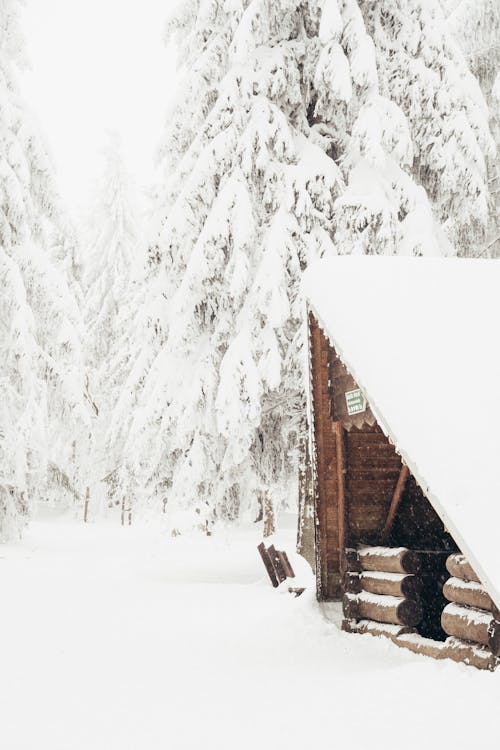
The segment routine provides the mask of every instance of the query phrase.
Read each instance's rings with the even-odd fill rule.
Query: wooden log
[[[389,539],[395,519],[403,494],[409,474],[409,471],[406,465],[403,465],[401,469],[391,502],[391,503],[382,533],[381,539],[383,544],[387,543]]]
[[[350,593],[357,594],[363,591],[376,594],[400,597],[417,598],[421,592],[423,587],[423,582],[420,577],[413,574],[376,572],[364,571],[360,573],[350,571],[345,574],[343,584],[345,593]]]
[[[478,583],[482,583],[479,578],[468,562],[464,555],[460,554],[452,554],[447,558],[446,567],[451,576],[467,581],[473,581]]]
[[[443,611],[441,617],[441,624],[443,629],[447,635],[454,636],[464,640],[480,643],[484,645],[488,645],[488,629],[492,618],[491,614],[452,603],[446,606]]]
[[[359,560],[362,570],[372,571],[402,573],[419,573],[421,565],[418,553],[414,552],[402,547],[394,548],[379,546],[374,547],[358,547],[358,552]]]
[[[484,670],[494,671],[500,660],[493,655],[487,647],[471,643],[452,637],[443,642],[433,640],[419,635],[414,629],[402,627],[395,625],[381,624],[366,620],[355,622],[351,620],[343,620],[341,629],[350,633],[369,634],[388,638],[397,646],[411,651],[415,653],[437,659],[449,659]]]
[[[257,546],[258,550],[267,572],[271,581],[273,587],[277,588],[279,584],[278,578],[275,571],[271,557],[263,542]]]
[[[452,602],[444,608],[441,617],[441,625],[446,634],[464,640],[479,643],[489,647],[494,656],[500,656],[500,622],[494,619],[491,613],[481,610],[463,606]]]
[[[439,659],[445,658],[445,645],[443,641],[437,641],[431,638],[424,637],[419,634],[402,634],[402,636],[407,636],[396,641],[397,645],[403,646],[414,653],[421,654],[432,658]]]
[[[443,587],[443,593],[448,601],[469,606],[474,608],[481,609],[493,612],[494,604],[490,596],[480,583],[469,581],[465,581],[459,578],[451,577],[445,583]]]
[[[399,597],[417,598],[422,589],[422,580],[417,576],[413,574],[398,573],[372,572],[366,571],[361,574],[360,579],[361,586],[363,590],[375,594]]]
[[[417,634],[403,634],[393,639],[398,646],[403,647],[415,653],[438,659],[451,659],[456,662],[473,666],[479,669],[493,671],[498,664],[498,660],[488,648],[451,637],[442,642],[423,637]]]
[[[405,634],[416,632],[414,628],[407,626],[375,622],[371,620],[365,620],[355,621],[357,620],[344,619],[342,622],[342,630],[350,633],[380,635],[392,638]]]
[[[450,636],[445,642],[446,648],[446,657],[452,659],[457,662],[462,662],[480,669],[486,669],[493,672],[499,664],[498,657],[494,655],[489,648],[470,643]]]
[[[346,619],[369,619],[377,622],[388,623],[410,626],[416,626],[422,618],[422,609],[420,603],[414,600],[400,597],[384,596],[363,592],[357,595],[346,594],[343,599],[343,611]]]

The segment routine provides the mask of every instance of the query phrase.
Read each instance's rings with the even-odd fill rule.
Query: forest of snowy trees
[[[19,91],[19,67],[26,56],[20,25],[21,0],[0,1],[0,538],[16,537],[39,501],[81,509],[88,487],[93,513],[113,513],[124,497],[134,512],[161,516],[174,535],[196,527],[208,534],[216,522],[264,518],[271,527],[274,512],[297,504],[299,470],[304,465],[307,441],[305,308],[301,294],[301,274],[312,260],[330,254],[369,254],[498,257],[500,251],[500,5],[494,0],[182,0],[167,22],[167,40],[177,48],[180,64],[177,96],[158,128],[159,154],[156,181],[145,192],[134,183],[121,152],[119,135],[109,134],[104,167],[84,219],[71,217],[55,187],[53,168],[44,141]]]

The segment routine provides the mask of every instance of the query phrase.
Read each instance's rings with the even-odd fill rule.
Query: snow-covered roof
[[[392,441],[461,549],[468,558],[498,606],[500,599],[500,261],[492,260],[366,257],[337,257],[317,262],[304,275],[304,293],[325,332],[364,393],[381,426]]]

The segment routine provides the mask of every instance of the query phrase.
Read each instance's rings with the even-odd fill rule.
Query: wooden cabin
[[[343,629],[351,633],[381,635],[412,651],[439,658],[450,658],[492,671],[500,655],[500,596],[500,484],[498,480],[500,405],[489,405],[481,393],[488,383],[500,383],[500,346],[483,329],[500,320],[500,305],[490,275],[500,284],[500,262],[447,259],[352,258],[340,257],[319,262],[305,273],[304,287],[308,302],[310,385],[309,403],[314,484],[317,599],[343,602]]]

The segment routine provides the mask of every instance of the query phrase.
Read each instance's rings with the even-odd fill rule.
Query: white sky
[[[165,120],[166,106],[175,86],[175,67],[172,53],[167,50],[164,43],[165,23],[173,0],[27,0],[24,15],[24,29],[31,68],[21,80],[23,94],[39,120],[57,169],[60,189],[70,208],[75,209],[88,201],[92,183],[99,175],[101,146],[105,143],[107,130],[114,129],[122,134],[128,167],[140,184],[148,184],[152,177],[154,154],[160,140]]]

